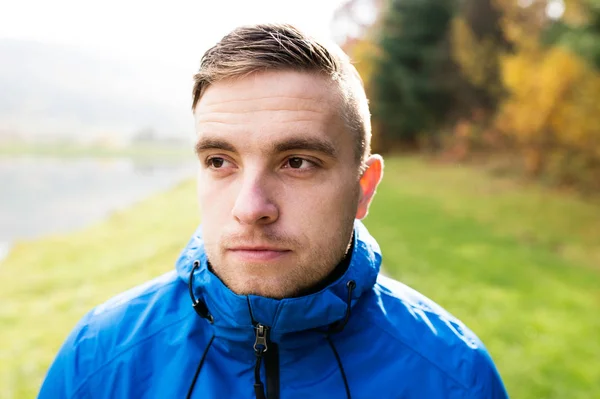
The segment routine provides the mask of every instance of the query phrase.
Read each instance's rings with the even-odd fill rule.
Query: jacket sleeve
[[[509,397],[499,373],[487,350],[480,350],[478,359],[475,370],[476,375],[475,378],[476,383],[473,389],[471,399],[508,399]]]
[[[38,399],[58,399],[87,398],[88,396],[78,391],[80,386],[85,379],[89,366],[85,366],[87,362],[81,359],[80,352],[80,345],[81,339],[85,334],[86,327],[84,318],[73,330],[66,339],[48,370],[38,395]]]

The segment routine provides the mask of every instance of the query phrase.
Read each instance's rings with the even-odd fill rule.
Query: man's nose
[[[233,216],[239,223],[251,225],[254,224],[267,224],[275,222],[279,215],[278,208],[272,200],[269,194],[264,177],[258,176],[247,176],[244,180],[235,202],[232,212]]]

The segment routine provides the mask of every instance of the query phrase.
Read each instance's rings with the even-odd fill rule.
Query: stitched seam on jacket
[[[72,396],[74,399],[86,385],[92,377],[99,373],[101,370],[109,365],[121,356],[160,333],[176,324],[177,324],[185,320],[190,314],[195,312],[190,311],[190,312],[179,319],[161,328],[148,336],[145,337],[125,348],[119,352],[99,366],[92,372],[89,373],[83,380],[74,392]]]

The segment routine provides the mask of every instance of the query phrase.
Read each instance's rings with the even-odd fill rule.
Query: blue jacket
[[[480,340],[458,320],[427,298],[402,284],[379,274],[381,259],[379,247],[363,225],[357,220],[350,263],[343,276],[319,292],[301,297],[278,300],[255,296],[240,296],[229,290],[208,268],[200,232],[196,232],[178,260],[176,270],[122,294],[95,308],[80,321],[60,350],[46,377],[39,395],[43,399],[76,398],[267,398],[341,398],[477,398],[494,399],[508,397],[491,359]]]

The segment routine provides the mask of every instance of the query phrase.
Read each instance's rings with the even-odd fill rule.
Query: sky
[[[151,102],[183,129],[190,125],[189,99],[193,75],[196,71],[203,53],[237,25],[264,22],[289,22],[318,37],[332,40],[331,23],[334,11],[346,0],[304,0],[300,1],[278,0],[173,0],[167,1],[143,0],[0,0],[0,39],[14,39],[49,44],[47,55],[51,59],[41,59],[30,65],[13,65],[12,69],[34,68],[33,75],[19,83],[22,91],[32,90],[30,80],[43,79],[50,85],[62,88],[43,97],[35,96],[9,108],[0,118],[0,130],[37,135],[61,133],[81,137],[80,132],[110,131],[117,135],[134,133],[144,122],[139,120],[139,108],[135,108],[128,123],[117,124],[112,116],[119,112],[107,113],[101,125],[93,124],[79,114],[69,112],[76,108],[77,103],[57,100],[64,97],[64,91],[89,94],[81,98],[82,106],[93,101],[84,111],[88,114],[111,104],[118,111],[123,101]],[[77,69],[60,67],[69,61],[63,54],[86,53],[86,60],[99,60],[94,65],[86,64]],[[121,72],[111,74],[111,65],[117,65],[119,71],[134,71],[129,74]],[[10,84],[10,77],[0,75],[0,87],[2,82]],[[6,93],[5,103],[16,96]],[[126,91],[126,98],[120,98],[119,93]],[[171,134],[179,134],[177,129],[172,129]],[[51,113],[58,107],[62,112]],[[110,103],[101,103],[104,97]]]
[[[274,0],[217,0],[213,1],[195,0],[146,1],[136,0],[110,0],[96,1],[74,0],[0,0],[0,37],[33,40],[48,43],[74,46],[128,60],[156,60],[166,64],[191,65],[195,67],[203,52],[233,28],[241,24],[273,21],[290,22],[318,36],[331,37],[329,26],[334,11],[344,0],[304,0],[300,1]]]

